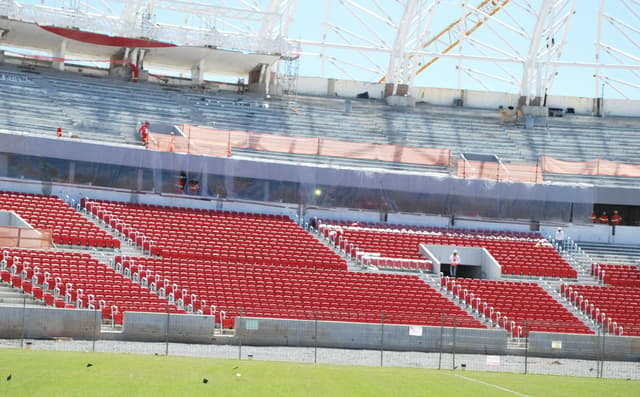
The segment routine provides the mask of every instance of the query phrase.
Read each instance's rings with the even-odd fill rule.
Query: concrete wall
[[[29,228],[31,226],[13,211],[0,211],[0,226],[4,226],[19,227]]]
[[[421,87],[413,87],[410,91],[418,103],[419,101],[433,105],[446,106],[453,106],[454,102],[454,99],[460,99],[462,95],[461,91],[452,89]]]
[[[338,322],[315,321],[238,318],[236,322],[237,337],[241,338],[244,345],[285,346],[316,346],[315,337],[317,331],[317,347],[368,349],[380,349],[381,345],[386,349],[401,351],[420,351],[429,352],[440,351],[441,340],[443,351],[453,351],[454,329],[449,327],[412,327],[405,325],[344,323]],[[487,352],[487,354],[503,354],[506,349],[506,332],[499,330],[455,329],[455,348],[457,353]]]
[[[570,238],[575,241],[595,242],[602,243],[633,244],[638,244],[638,227],[634,226],[617,226],[615,230],[616,236],[612,235],[613,228],[609,225],[592,224],[582,225],[576,225],[570,224],[568,225],[562,225],[565,231],[566,238]],[[544,237],[550,236],[553,237],[558,225],[541,226],[540,231]]]
[[[516,107],[518,103],[519,98],[518,94],[514,94],[495,92],[464,90],[463,107],[480,108],[488,108],[497,109],[500,105],[505,107],[512,106]]]
[[[530,223],[526,222],[516,223],[511,223],[495,222],[479,220],[462,219],[456,218],[455,221],[455,227],[458,228],[481,229],[490,230],[499,230],[503,231],[505,230],[523,232],[530,232]]]
[[[169,315],[166,313],[151,313],[125,312],[121,339],[128,340],[150,342],[163,342],[168,339],[171,342],[188,343],[200,343],[204,344],[212,342],[214,333],[214,319],[212,316],[192,315]]]
[[[380,222],[380,213],[376,211],[354,210],[343,208],[321,209],[323,208],[307,208],[305,214],[306,218],[316,217],[320,219],[340,220],[347,221],[374,222]]]
[[[565,358],[598,359],[601,354],[602,337],[591,335],[565,334],[557,334],[537,332],[532,332],[529,338],[529,354],[533,355],[546,357]],[[640,359],[640,338],[628,337],[606,336],[604,346],[604,355],[610,360],[636,361]]]
[[[551,96],[547,98],[547,107],[554,108],[560,108],[565,109],[570,107],[574,108],[577,114],[590,115],[593,111],[593,99],[591,98],[567,97],[565,96]]]
[[[371,99],[372,98],[381,99],[384,89],[384,84],[380,84],[369,82],[359,82],[344,80],[335,80],[335,95],[342,97],[354,97],[358,94],[365,92],[368,92]]]
[[[263,346],[296,346],[359,349],[381,349],[401,351],[452,352],[460,353],[502,355],[507,354],[524,355],[524,350],[510,348],[507,343],[508,337],[505,331],[500,329],[472,329],[431,326],[427,327],[384,324],[367,324],[321,321],[245,318],[236,318],[236,337],[224,339],[223,343]],[[0,338],[16,339],[23,337],[28,339],[64,337],[90,340],[100,336],[101,317],[99,311],[54,308],[12,305],[2,305],[0,309]],[[159,313],[138,313],[126,312],[124,318],[124,325],[121,333],[110,333],[107,339],[152,342],[197,343],[203,344],[220,343],[214,336],[214,325],[212,316],[182,315],[170,315]],[[556,334],[532,332],[529,338],[529,356],[588,359],[599,359],[602,338],[592,335]],[[607,360],[640,361],[640,338],[607,336],[605,342],[605,356]]]
[[[26,306],[14,305],[2,305],[0,309],[0,338],[43,338],[70,337],[82,339],[94,339],[100,332],[101,316],[98,311]]]
[[[463,106],[473,108],[496,109],[500,106],[518,106],[519,94],[499,92],[491,92],[445,88],[419,87],[410,87],[409,94],[414,97],[416,101],[442,106],[453,106],[455,99],[462,99]],[[297,88],[299,94],[322,96],[354,97],[359,93],[367,91],[371,98],[383,99],[384,85],[373,82],[364,82],[299,76]],[[577,114],[592,115],[593,109],[593,98],[557,96],[547,96],[547,106],[565,109],[569,107],[574,108]],[[640,116],[640,100],[608,99],[605,96],[604,107],[605,118],[607,114],[619,116]]]
[[[629,100],[617,99],[607,99],[605,96],[604,103],[604,116],[606,119],[606,115],[627,116],[634,117],[640,117],[640,105],[637,100],[633,101]]]
[[[508,348],[506,331],[498,329],[467,329],[444,327],[412,327],[404,325],[341,323],[315,321],[238,318],[236,322],[237,337],[241,338],[244,345],[269,346],[303,346],[312,347],[316,345],[315,334],[317,334],[317,347],[369,349],[380,349],[381,345],[387,350],[434,352],[440,351],[453,352],[455,339],[455,353],[502,355],[524,355],[524,349]],[[529,337],[528,352],[529,356],[586,359],[598,359],[601,354],[598,346],[602,339],[594,335],[560,334],[532,332]],[[640,359],[640,338],[630,337],[607,336],[605,343],[605,356],[607,360],[636,361]]]
[[[399,213],[388,213],[388,223],[422,225],[428,225],[432,226],[445,227],[449,226],[450,218],[446,216],[426,215],[419,214]]]

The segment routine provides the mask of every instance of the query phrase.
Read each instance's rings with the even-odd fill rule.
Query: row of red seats
[[[640,287],[616,286],[591,286],[562,284],[560,289],[562,294],[578,308],[611,333],[621,335],[640,336]]]
[[[640,268],[634,265],[614,264],[592,264],[592,274],[608,284],[619,286],[640,287]]]
[[[2,278],[4,282],[8,273],[13,287],[18,287],[49,305],[72,308],[78,307],[101,309],[103,319],[111,319],[117,324],[121,324],[124,311],[161,312],[185,313],[152,292],[102,264],[88,254],[82,253],[44,251],[6,248],[2,250],[3,264],[6,268],[2,270]]]
[[[527,239],[537,240],[541,238],[540,234],[536,232],[524,232],[478,229],[455,228],[432,226],[405,225],[399,224],[383,224],[376,222],[359,222],[329,220],[327,221],[319,220],[317,224],[324,224],[346,226],[351,226],[355,223],[358,227],[384,230],[417,231],[448,234],[451,235],[484,236]]]
[[[51,230],[54,243],[76,245],[115,248],[120,247],[120,241],[116,239],[89,221],[59,198],[52,196],[38,195],[34,194],[0,193],[0,210],[10,210],[15,212],[33,227],[39,229]]]
[[[264,217],[247,214],[230,215],[219,212],[184,212],[188,217],[160,207],[148,206],[143,210],[130,204],[86,200],[85,205],[94,213],[123,232],[137,244],[155,255],[170,257],[202,259],[226,260],[256,263],[271,263],[275,260],[294,266],[346,270],[346,261],[323,245],[293,221],[284,217]],[[236,226],[227,228],[215,227],[225,217]],[[126,216],[127,223],[122,223]]]
[[[380,269],[393,270],[401,270],[426,272],[430,273],[433,269],[433,266],[431,262],[423,259],[408,259],[388,258],[376,256],[371,256],[362,258],[362,263],[366,266],[374,266]]]
[[[593,334],[592,330],[579,319],[569,312],[558,302],[536,283],[523,282],[519,283],[510,282],[455,278],[442,278],[442,285],[468,304],[498,325],[504,328],[515,336],[526,336],[527,331]]]
[[[249,217],[256,219],[266,220],[271,219],[288,219],[287,215],[275,214],[248,213],[237,211],[221,210],[194,208],[183,207],[163,205],[159,205],[139,203],[133,203],[118,201],[99,201],[83,198],[80,203],[92,212],[94,206],[105,207],[110,207],[126,206],[134,210],[162,210],[165,212],[171,212],[183,214],[199,214],[220,215],[226,218],[233,217],[240,217],[244,218]]]
[[[537,241],[510,239],[490,240],[485,238],[438,235],[427,233],[410,233],[394,231],[368,230],[357,227],[343,227],[340,233],[339,241],[353,257],[357,252],[372,253],[378,253],[382,256],[410,259],[420,259],[419,248],[420,243],[460,246],[485,247],[501,265],[503,274],[516,274],[535,275],[553,277],[577,277],[577,273],[560,255],[552,246],[542,240]],[[328,236],[331,232],[331,227],[324,227],[323,232]],[[535,271],[529,270],[535,266]]]
[[[452,324],[452,318],[457,316],[457,326],[484,328],[480,323],[415,276],[377,275],[362,273],[338,272],[253,265],[212,263],[204,261],[188,261],[176,266],[176,261],[166,258],[119,258],[122,267],[138,274],[147,283],[155,288],[164,288],[176,297],[194,296],[194,308],[208,314],[213,310],[226,312],[227,320],[243,313],[257,313],[264,316],[277,312],[286,317],[294,313],[306,319],[345,321],[380,322],[383,312],[387,321],[397,321],[403,324],[426,325],[440,325],[442,312],[449,316],[446,324]]]

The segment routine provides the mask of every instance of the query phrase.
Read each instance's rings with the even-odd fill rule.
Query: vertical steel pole
[[[383,365],[383,361],[384,343],[384,313],[382,313],[381,316],[381,326],[380,345],[380,367],[384,366]]]

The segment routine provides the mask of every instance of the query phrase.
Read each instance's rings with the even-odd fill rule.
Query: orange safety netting
[[[472,161],[458,159],[458,177],[472,179],[487,179],[501,181],[539,183],[543,182],[542,172],[541,168],[534,164],[516,164],[489,162]]]
[[[231,131],[188,125],[183,125],[184,136],[171,136],[162,134],[150,133],[149,148],[166,151],[224,157],[230,156],[234,148],[284,153],[383,161],[407,163],[425,165],[439,165],[446,166],[450,165],[451,149],[418,148],[360,142],[348,142],[320,138],[300,137],[292,137],[245,131]]]
[[[631,164],[619,163],[607,160],[601,159],[579,162],[558,160],[552,157],[546,156],[542,156],[543,171],[549,173],[577,175],[594,175],[607,176],[630,177],[640,177],[640,164]]]

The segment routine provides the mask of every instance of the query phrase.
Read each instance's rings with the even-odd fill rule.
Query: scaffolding
[[[279,83],[282,88],[282,101],[289,109],[297,109],[297,86],[299,74],[299,56],[294,55],[292,56],[282,56],[280,63],[281,69],[279,75],[280,79]]]

